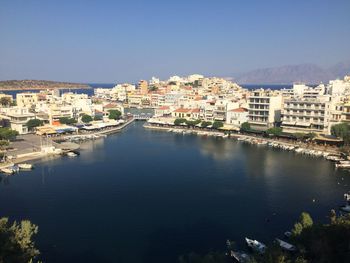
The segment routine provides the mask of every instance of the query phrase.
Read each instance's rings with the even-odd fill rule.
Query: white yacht
[[[256,240],[253,240],[246,237],[245,239],[248,246],[249,247],[251,248],[255,251],[259,253],[264,253],[266,249],[266,245]]]

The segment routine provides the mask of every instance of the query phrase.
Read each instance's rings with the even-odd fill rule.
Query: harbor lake
[[[303,211],[308,211],[316,222],[328,222],[329,211],[343,203],[343,194],[350,190],[350,173],[344,170],[336,170],[333,163],[324,159],[271,148],[247,144],[230,139],[178,134],[144,129],[143,122],[134,122],[121,132],[107,137],[82,143],[80,156],[75,158],[63,157],[37,161],[34,170],[10,176],[1,175],[0,190],[0,217],[6,216],[13,220],[29,219],[40,228],[35,240],[43,261],[52,263],[65,262],[120,262],[177,262],[179,255],[194,252],[203,254],[212,251],[224,251],[226,239],[235,240],[238,249],[245,249],[244,237],[254,238],[268,244],[276,237],[283,237],[283,233],[290,229]]]

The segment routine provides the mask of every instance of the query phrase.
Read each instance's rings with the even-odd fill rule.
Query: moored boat
[[[76,153],[72,152],[68,152],[67,155],[69,157],[75,157],[78,155]]]
[[[264,253],[266,249],[266,245],[256,240],[253,240],[246,237],[245,239],[248,246],[249,247],[251,248],[255,251],[259,253]]]
[[[293,252],[294,251],[296,251],[296,247],[295,246],[280,239],[276,238],[276,240],[280,247],[285,250]]]
[[[18,164],[18,166],[20,169],[29,170],[33,169],[33,165],[28,163],[20,163],[22,164]]]
[[[7,168],[2,168],[1,171],[2,172],[6,174],[13,174],[17,172],[19,172],[19,170],[18,166],[14,165],[13,166],[5,167]]]
[[[230,256],[237,262],[242,263],[246,262],[250,262],[251,258],[247,253],[241,252],[239,251],[235,251],[231,250],[230,252]]]

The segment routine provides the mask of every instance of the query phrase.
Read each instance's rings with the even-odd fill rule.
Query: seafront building
[[[308,98],[300,98],[296,97],[284,100],[284,105],[282,115],[282,124],[281,126],[285,132],[290,133],[295,133],[299,132],[306,133],[327,133],[328,129],[328,113],[330,102],[330,97],[323,96],[316,99]]]
[[[281,127],[285,133],[309,133],[330,134],[332,125],[343,122],[350,122],[350,77],[346,76],[341,80],[333,80],[326,84],[321,84],[317,86],[309,86],[302,83],[295,83],[292,88],[279,90],[260,89],[254,90],[248,90],[227,79],[215,77],[208,77],[198,74],[193,74],[185,77],[175,75],[166,80],[161,80],[155,77],[148,81],[142,80],[136,85],[128,83],[118,84],[111,88],[95,88],[93,96],[68,92],[61,94],[56,90],[49,90],[37,92],[23,92],[16,95],[17,106],[2,105],[0,109],[0,116],[2,124],[24,134],[29,132],[26,124],[28,120],[36,118],[51,125],[57,125],[62,118],[73,119],[80,123],[82,115],[88,115],[97,120],[107,121],[111,110],[117,110],[124,114],[124,109],[129,107],[154,109],[154,117],[150,122],[173,124],[176,118],[180,118],[210,122],[222,122],[224,130],[238,130],[244,122],[248,122],[253,130],[266,130],[272,127]],[[12,96],[0,94],[0,98],[4,96],[12,100]]]
[[[252,92],[248,99],[248,121],[254,129],[263,130],[279,125],[281,121],[282,99],[282,95],[277,91],[260,89]]]

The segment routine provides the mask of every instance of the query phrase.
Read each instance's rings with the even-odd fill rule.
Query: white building
[[[244,108],[235,108],[237,109],[232,109],[227,111],[226,116],[226,124],[228,124],[233,125],[237,127],[241,127],[242,123],[244,123],[248,121],[248,109]]]
[[[16,107],[4,108],[0,108],[0,118],[8,120],[10,124],[10,128],[17,131],[20,134],[25,134],[29,132],[28,130],[27,123],[30,119],[34,119],[36,114],[30,113],[28,108],[20,107]]]
[[[281,121],[282,96],[278,93],[270,90],[266,90],[260,89],[261,90],[256,90],[252,92],[248,99],[248,121],[254,129],[259,129],[264,130],[273,127]]]
[[[324,96],[316,99],[298,98],[294,98],[288,99],[284,101],[284,107],[283,112],[282,125],[283,131],[290,133],[294,133],[298,132],[305,133],[328,133],[329,127],[328,116],[328,112],[330,105],[330,100],[329,96]]]

